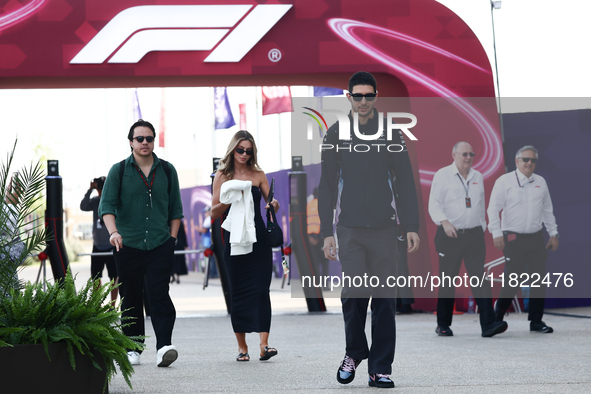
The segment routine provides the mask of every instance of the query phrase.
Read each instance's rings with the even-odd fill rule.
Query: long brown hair
[[[253,153],[250,157],[246,164],[247,166],[256,171],[262,171],[257,162],[257,147],[253,137],[247,130],[240,130],[234,134],[228,146],[227,151],[222,160],[220,160],[218,170],[229,179],[232,179],[235,171],[234,160],[234,152],[236,148],[241,141],[250,141],[252,144]]]

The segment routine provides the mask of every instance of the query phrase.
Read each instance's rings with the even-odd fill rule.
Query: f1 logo
[[[137,63],[150,51],[202,51],[214,49],[204,61],[209,62],[239,62],[258,42],[285,14],[293,6],[281,4],[247,5],[207,5],[139,6],[129,8],[119,13],[71,60],[69,64],[101,64],[110,57],[107,63]]]

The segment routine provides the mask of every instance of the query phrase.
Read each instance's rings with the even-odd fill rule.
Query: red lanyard
[[[150,207],[152,207],[152,201],[151,192],[155,177],[156,171],[157,170],[154,170],[150,184],[149,186],[147,180],[144,176],[142,172],[138,166],[134,164],[134,165],[138,172],[142,180],[148,189],[148,191],[150,202]]]

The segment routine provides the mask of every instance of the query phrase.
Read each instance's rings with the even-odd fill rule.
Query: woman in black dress
[[[268,346],[268,341],[271,318],[271,308],[269,292],[273,268],[271,247],[266,243],[266,228],[260,212],[260,198],[268,199],[269,184],[265,174],[257,163],[257,149],[253,137],[249,132],[243,130],[236,133],[231,140],[224,158],[220,162],[219,168],[214,177],[211,216],[213,221],[221,216],[223,222],[232,204],[220,203],[220,195],[223,184],[228,181],[252,181],[251,191],[254,208],[254,225],[256,233],[256,241],[252,245],[252,252],[245,254],[231,255],[230,233],[224,230],[224,238],[225,248],[224,259],[229,271],[231,288],[231,321],[237,339],[239,351],[237,361],[249,361],[248,347],[246,343],[246,332],[260,332],[260,360],[267,360],[277,354],[277,349]],[[280,204],[274,199],[271,203],[277,212]]]

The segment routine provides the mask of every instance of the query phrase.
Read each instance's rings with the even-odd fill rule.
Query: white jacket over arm
[[[220,202],[224,204],[231,204],[229,212],[221,227],[230,233],[231,255],[244,255],[252,252],[253,247],[253,243],[257,242],[254,220],[254,204],[251,193],[252,181],[229,180],[225,182],[221,185],[220,198]]]

